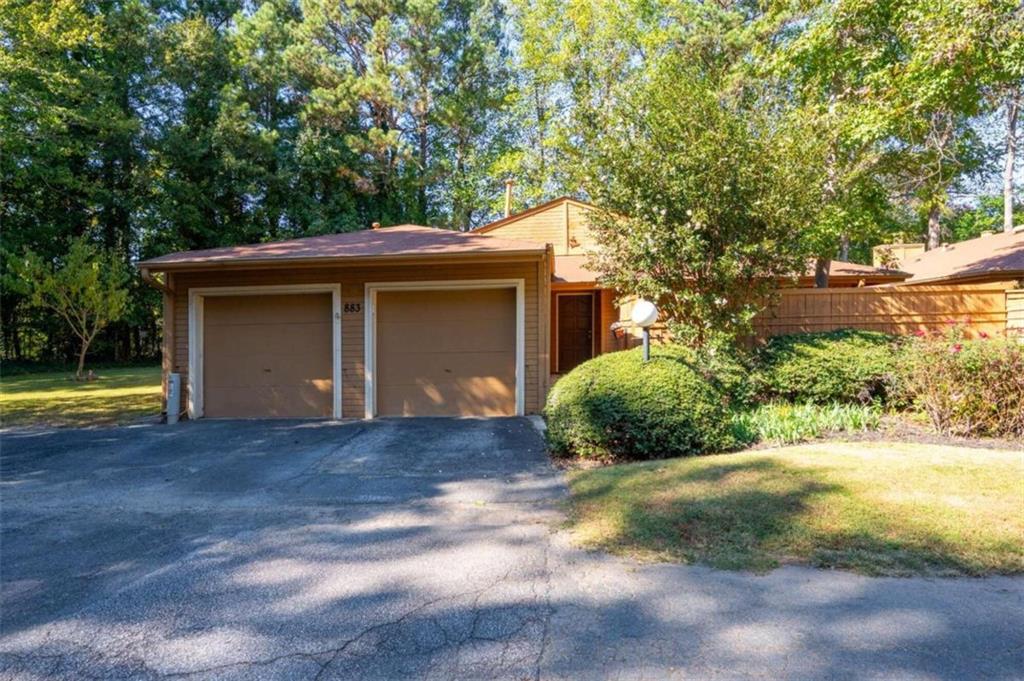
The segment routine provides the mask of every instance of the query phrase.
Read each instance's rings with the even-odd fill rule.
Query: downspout
[[[162,367],[162,390],[163,412],[168,422],[172,423],[176,422],[183,412],[179,401],[179,413],[174,415],[168,414],[168,398],[171,376],[174,371],[174,318],[175,292],[171,285],[171,277],[166,272],[164,275],[165,281],[156,278],[148,268],[140,268],[140,276],[145,283],[162,292],[163,321],[163,332],[161,341]]]

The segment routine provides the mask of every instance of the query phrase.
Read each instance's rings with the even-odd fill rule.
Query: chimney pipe
[[[371,229],[375,230],[379,230],[381,227],[381,223],[379,222],[373,222],[371,226]]]
[[[509,217],[511,213],[512,195],[512,187],[515,182],[511,179],[505,179],[505,196],[504,217]]]

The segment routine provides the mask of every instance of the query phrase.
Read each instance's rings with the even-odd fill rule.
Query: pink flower
[[[963,348],[963,347],[961,343],[955,343],[950,349],[951,353],[956,354],[954,353],[959,353]]]
[[[920,329],[913,331],[913,335],[917,337],[923,337],[926,335],[926,331],[921,329]]]
[[[948,319],[944,322],[949,325],[954,325],[956,324],[956,320],[954,319]]]
[[[983,331],[979,331],[978,335],[979,335],[980,338],[985,339],[989,338],[989,334],[987,332]]]

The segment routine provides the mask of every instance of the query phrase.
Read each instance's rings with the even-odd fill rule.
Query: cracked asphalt
[[[762,576],[674,565],[644,565],[575,549],[562,525],[565,489],[529,420],[383,420],[353,423],[221,421],[84,430],[6,431],[0,437],[0,607],[0,679],[912,679],[1024,679],[1024,582],[1017,578],[953,580],[876,579],[790,567]]]

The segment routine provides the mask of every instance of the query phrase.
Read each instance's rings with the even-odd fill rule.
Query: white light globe
[[[655,305],[651,302],[640,298],[633,307],[631,316],[632,322],[643,328],[647,328],[653,325],[657,321],[658,315],[658,311]]]

